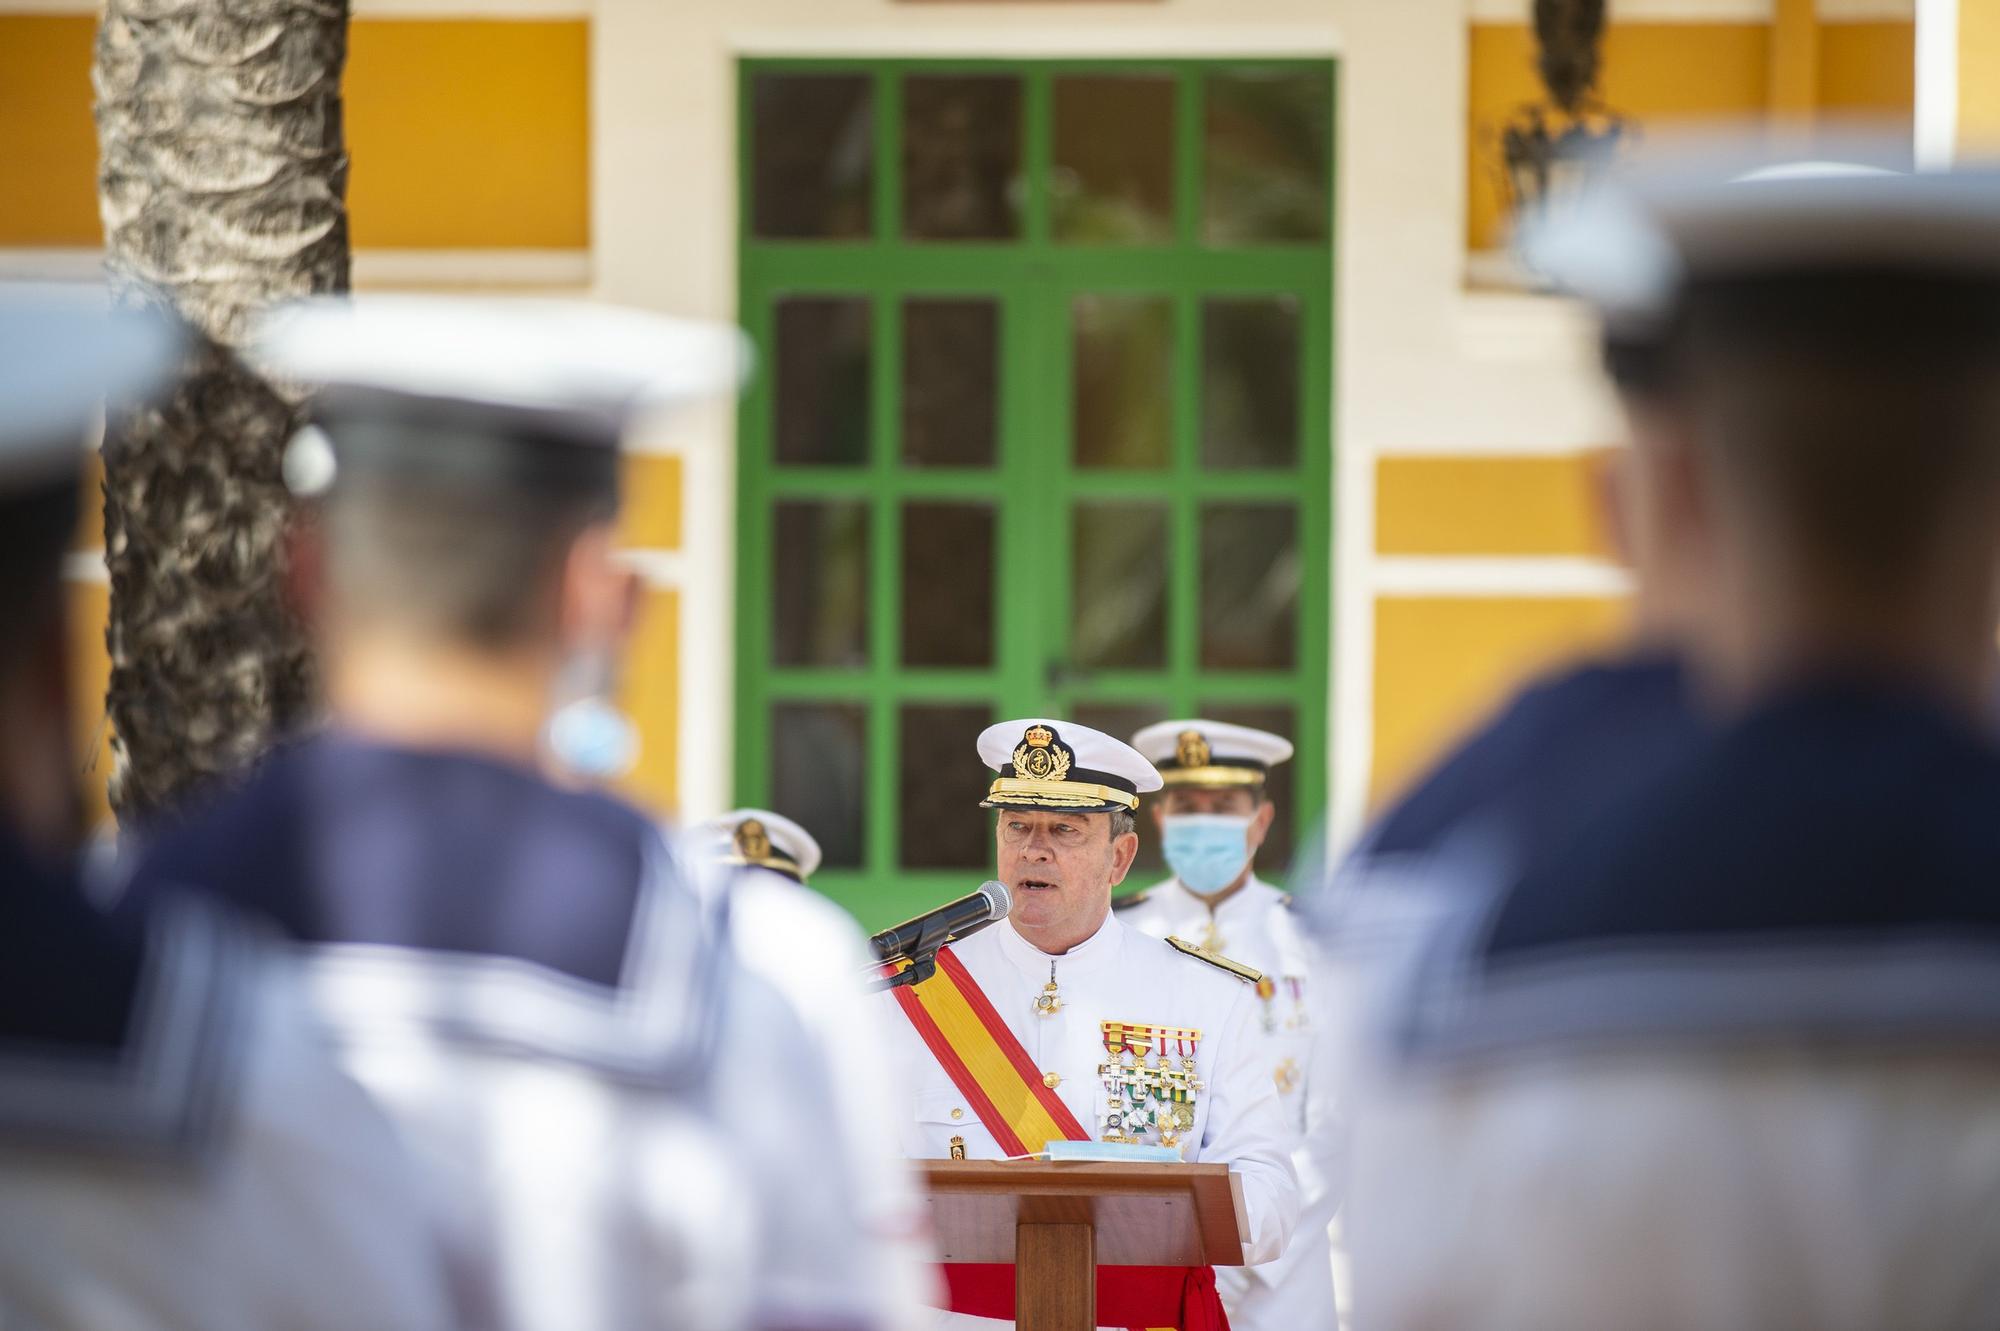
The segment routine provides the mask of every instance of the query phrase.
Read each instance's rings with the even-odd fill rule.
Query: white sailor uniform
[[[1324,1236],[1338,1206],[1338,1195],[1306,1146],[1309,1128],[1330,1118],[1332,1108],[1323,1077],[1317,1084],[1311,1076],[1319,1030],[1309,1016],[1308,949],[1282,891],[1253,875],[1243,887],[1213,908],[1172,878],[1116,903],[1115,914],[1127,926],[1155,938],[1174,936],[1201,943],[1262,973],[1267,982],[1257,986],[1253,1031],[1262,1052],[1260,1070],[1276,1087],[1292,1137],[1293,1162],[1301,1183],[1301,1218],[1293,1241],[1276,1261],[1253,1267],[1217,1269],[1218,1286],[1237,1331],[1338,1326],[1329,1245]]]
[[[38,1331],[115,1327],[141,1331],[259,1331],[263,1328],[444,1328],[455,1325],[440,1252],[400,1144],[377,1108],[338,1070],[287,966],[210,909],[172,902],[152,918],[124,1037],[115,1047],[41,1041],[0,1051],[0,1325]],[[118,951],[90,942],[91,919],[55,924],[43,910],[37,932],[81,984],[114,982]],[[41,992],[42,1011],[15,1015],[58,1024],[61,997]],[[7,879],[0,871],[0,891],[42,890]],[[50,900],[48,907],[84,916],[80,894],[72,907]]]
[[[864,1299],[855,1308],[872,1328],[890,1331],[930,1324],[937,1283],[927,1210],[913,1169],[901,1154],[898,1109],[905,1103],[892,1043],[901,1016],[884,1012],[863,984],[873,958],[852,916],[803,882],[821,862],[820,846],[800,825],[769,810],[741,809],[690,828],[684,844],[706,894],[726,899],[730,941],[744,967],[783,996],[803,1023],[807,1039],[816,1049],[840,1052],[827,1069],[832,1097],[825,1120],[827,1137],[838,1144],[825,1158],[825,1168],[837,1174],[856,1212],[862,1239],[844,1259],[858,1275],[849,1287]]]
[[[1242,1181],[1250,1235],[1245,1261],[1268,1262],[1284,1251],[1299,1211],[1288,1130],[1256,1036],[1256,997],[1249,982],[1135,931],[1112,914],[1089,940],[1054,958],[1027,942],[1006,919],[950,947],[1079,1124],[1098,1137],[1127,1136],[1158,1145],[1171,1129],[1131,1122],[1126,1102],[1107,1087],[1104,1022],[1199,1031],[1183,1050],[1170,1046],[1168,1056],[1193,1058],[1203,1088],[1192,1097],[1193,1123],[1177,1140],[1187,1162],[1226,1162]],[[907,1020],[893,1008],[901,1067],[914,1099],[903,1123],[903,1150],[915,1158],[949,1158],[960,1145],[967,1159],[1001,1159],[1003,1151]],[[1035,1002],[1053,979],[1062,1004],[1052,1016],[1039,1014]],[[993,1322],[966,1318],[966,1324],[992,1326]]]

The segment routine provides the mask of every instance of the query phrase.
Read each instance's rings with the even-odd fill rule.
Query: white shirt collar
[[[1051,961],[1056,964],[1059,977],[1087,974],[1115,963],[1127,928],[1113,912],[1107,911],[1104,921],[1092,936],[1062,954],[1045,953],[1019,934],[1010,918],[995,924],[994,931],[999,935],[1000,949],[1013,965],[1038,983],[1048,980]]]
[[[1222,902],[1214,911],[1217,918],[1240,913],[1249,907],[1263,908],[1281,894],[1276,888],[1262,880],[1254,871],[1241,889]],[[1196,911],[1208,911],[1207,903],[1193,893],[1175,876],[1162,883],[1159,890],[1166,891],[1176,906]]]

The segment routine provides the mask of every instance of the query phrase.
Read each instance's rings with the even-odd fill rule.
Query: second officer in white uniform
[[[1164,854],[1175,875],[1156,886],[1115,900],[1112,908],[1125,924],[1153,937],[1183,936],[1259,970],[1255,1032],[1262,1050],[1262,1068],[1279,1092],[1294,1143],[1294,1163],[1301,1181],[1302,1215],[1295,1239],[1278,1260],[1258,1267],[1217,1270],[1218,1285],[1236,1331],[1267,1331],[1338,1327],[1328,1229],[1337,1205],[1337,1194],[1304,1147],[1309,1128],[1332,1112],[1323,1089],[1311,1084],[1315,1031],[1309,1015],[1307,952],[1287,895],[1255,874],[1255,859],[1276,814],[1265,788],[1269,770],[1293,756],[1292,742],[1273,733],[1218,721],[1191,719],[1158,723],[1135,734],[1132,745],[1160,771],[1165,788],[1153,808]]]
[[[979,738],[980,757],[998,772],[983,806],[996,809],[997,874],[1013,895],[1009,917],[944,949],[934,977],[893,993],[901,1012],[899,1043],[914,1103],[902,1131],[911,1157],[993,1159],[1037,1151],[1056,1138],[1165,1146],[1185,1161],[1225,1162],[1241,1178],[1248,1222],[1247,1263],[1271,1261],[1286,1248],[1299,1208],[1287,1126],[1261,1047],[1255,973],[1188,943],[1166,943],[1136,932],[1110,911],[1111,890],[1125,878],[1139,846],[1132,818],[1140,793],[1159,788],[1159,774],[1135,750],[1102,732],[1056,720],[1026,719],[991,726]],[[1007,1118],[965,1081],[983,1066],[997,1078],[1033,1074],[1021,1114]],[[965,1274],[945,1268],[955,1310],[992,1312],[969,1294]],[[1121,1320],[1101,1272],[1099,1320]],[[971,1024],[934,1020],[949,1002],[976,1019]]]

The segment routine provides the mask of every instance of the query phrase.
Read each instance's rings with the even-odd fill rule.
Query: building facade
[[[683,817],[763,803],[800,817],[828,849],[823,887],[876,923],[978,881],[989,861],[970,738],[995,717],[1049,711],[1121,731],[1190,710],[1284,730],[1298,738],[1279,838],[1288,846],[1324,817],[1338,839],[1525,669],[1616,633],[1625,587],[1591,509],[1592,472],[1619,425],[1595,373],[1590,329],[1567,304],[1494,279],[1506,225],[1501,126],[1540,95],[1527,0],[1194,0],[1013,4],[894,0],[358,0],[345,88],[358,287],[574,293],[743,324],[761,361],[745,399],[681,418],[631,470],[625,540],[650,599],[622,690],[645,738],[631,792]],[[1601,101],[1640,128],[1704,116],[1818,124],[1847,114],[1911,122],[1916,38],[1911,0],[1619,0],[1602,46]],[[0,274],[87,277],[98,245],[88,73],[94,14],[56,0],[3,0],[0,20]],[[102,788],[103,575],[87,530],[73,564],[87,735]]]

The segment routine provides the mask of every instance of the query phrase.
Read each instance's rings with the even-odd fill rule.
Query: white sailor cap
[[[804,883],[821,863],[822,851],[816,840],[801,825],[773,811],[745,807],[703,822],[692,829],[695,845],[714,862],[725,865],[768,869]]]
[[[751,363],[747,342],[737,329],[589,302],[366,295],[349,299],[319,298],[282,307],[259,322],[250,355],[273,376],[319,387],[312,426],[295,441],[287,458],[287,481],[296,492],[317,493],[348,468],[457,484],[545,492],[615,495],[619,451],[634,421],[680,404],[735,391]]]
[[[1032,810],[1053,808],[1097,813],[1137,809],[1139,795],[1162,788],[1161,774],[1134,749],[1109,735],[1081,724],[1042,718],[998,722],[980,734],[977,750],[985,764],[999,773],[981,807]]]
[[[1133,746],[1158,768],[1165,786],[1248,786],[1264,783],[1271,768],[1292,758],[1294,745],[1282,736],[1246,726],[1202,719],[1161,722],[1143,729],[1133,737]]]
[[[186,335],[183,326],[162,312],[112,307],[103,288],[0,283],[0,488],[31,487],[76,476],[97,415],[106,400],[142,398],[162,386],[175,368]]]
[[[1567,207],[1524,227],[1520,247],[1526,264],[1550,282],[1598,308],[1610,339],[1651,337],[1664,332],[1684,294],[1693,287],[1783,276],[1849,273],[1948,275],[2000,281],[2000,173],[1988,168],[1908,175],[1870,162],[1865,148],[1852,160],[1761,163],[1744,152],[1715,148],[1611,172]]]

